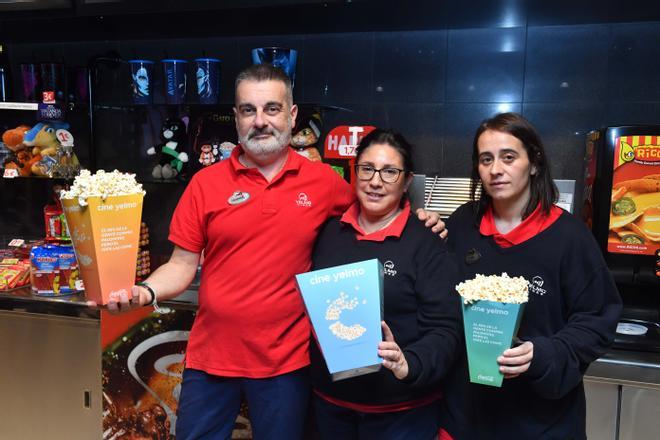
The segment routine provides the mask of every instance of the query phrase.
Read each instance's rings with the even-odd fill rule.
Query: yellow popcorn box
[[[78,261],[81,276],[84,283],[86,297],[98,304],[107,304],[111,293],[122,289],[127,291],[130,297],[131,288],[135,282],[135,277],[143,200],[144,194],[109,196],[104,199],[98,196],[87,197],[87,206],[81,206],[77,198],[61,200]]]

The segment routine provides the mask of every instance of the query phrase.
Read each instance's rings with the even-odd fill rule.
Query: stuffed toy
[[[321,161],[322,159],[318,149],[315,147],[320,137],[321,131],[321,119],[319,113],[314,113],[307,117],[303,117],[294,129],[291,141],[291,145],[298,153],[312,161]]]
[[[31,167],[32,174],[43,177],[51,177],[53,167],[58,161],[57,156],[61,147],[56,135],[57,129],[67,129],[70,125],[65,122],[51,121],[47,123],[40,122],[24,133],[23,144],[27,147],[32,147],[31,152],[33,159],[39,157],[38,161],[33,161]]]
[[[201,148],[200,156],[198,160],[204,167],[211,165],[217,161],[217,157],[219,153],[218,151],[218,147],[217,143],[206,143],[201,145],[200,150]]]
[[[2,141],[6,146],[9,149],[14,152],[16,152],[25,148],[25,144],[23,142],[25,133],[29,131],[30,127],[26,125],[21,125],[13,129],[6,130],[2,135]]]
[[[16,169],[21,177],[26,177],[32,175],[32,169],[33,165],[39,162],[43,158],[39,155],[33,156],[31,152],[27,150],[20,150],[14,154],[14,156],[9,158],[5,161],[4,166],[7,169]]]
[[[25,125],[21,125],[15,128],[6,130],[2,135],[2,142],[6,148],[3,155],[3,166],[6,168],[18,170],[19,175],[24,176],[29,176],[31,173],[30,169],[31,165],[32,154],[26,154],[25,145],[23,142],[25,133],[31,128]]]
[[[56,136],[56,130],[59,128],[68,128],[69,124],[62,122],[51,122],[47,123],[38,123],[30,130],[25,133],[23,144],[32,148],[32,157],[41,156],[40,160],[32,165],[31,170],[34,175],[45,177],[50,177],[53,165],[57,163],[56,157],[60,146]]]
[[[69,125],[68,123],[60,122],[50,122],[46,123],[38,123],[28,131],[25,134],[23,143],[29,147],[33,147],[32,151],[33,155],[40,154],[43,156],[54,156],[57,152],[59,144],[55,134],[57,129],[68,129]]]
[[[148,156],[159,154],[159,162],[152,170],[152,176],[156,179],[171,179],[176,177],[185,175],[185,167],[189,159],[186,150],[186,126],[184,120],[178,119],[168,118],[165,122],[161,129],[161,138],[163,142],[147,150]]]

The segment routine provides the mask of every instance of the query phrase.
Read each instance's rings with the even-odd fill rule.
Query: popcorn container
[[[379,371],[382,360],[377,354],[377,347],[382,338],[381,327],[383,296],[383,268],[376,258],[374,259],[295,275],[296,280],[310,318],[316,339],[320,347],[333,381]]]
[[[107,304],[110,294],[119,290],[126,290],[130,297],[135,278],[140,231],[143,194],[130,194],[132,195],[110,196],[104,200],[97,196],[87,198],[88,205],[80,206],[77,198],[61,200],[78,261],[81,276],[84,283],[86,297],[98,304]]]
[[[497,359],[505,350],[511,347],[513,338],[519,327],[525,304],[514,304],[482,300],[463,305],[464,328],[469,369],[470,382],[497,387],[502,387],[503,374],[499,370]]]

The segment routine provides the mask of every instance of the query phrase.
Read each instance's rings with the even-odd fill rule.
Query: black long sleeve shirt
[[[380,242],[357,240],[352,226],[340,222],[339,217],[329,220],[320,233],[313,254],[313,270],[377,258],[384,266],[384,320],[392,330],[395,340],[402,349],[408,363],[409,373],[406,379],[398,381],[390,370],[382,368],[378,372],[333,382],[316,341],[312,339],[310,350],[313,386],[324,394],[348,402],[371,405],[395,404],[418,399],[437,392],[440,380],[449,370],[455,360],[461,334],[459,299],[454,290],[457,279],[457,264],[441,239],[414,217],[410,216],[400,237],[388,237]]]
[[[597,245],[587,228],[566,211],[548,228],[525,242],[508,248],[500,248],[491,237],[480,235],[473,202],[459,208],[447,221],[449,247],[456,253],[464,279],[471,279],[477,274],[498,275],[505,271],[511,276],[522,276],[530,282],[529,301],[526,306],[518,334],[519,339],[531,341],[534,345],[533,358],[528,372],[514,379],[505,379],[501,389],[469,383],[465,355],[461,357],[447,384],[446,398],[447,410],[443,415],[445,429],[457,439],[503,439],[507,438],[530,439],[584,439],[586,411],[582,377],[589,364],[603,354],[612,342],[621,310],[621,301],[615,284]]]

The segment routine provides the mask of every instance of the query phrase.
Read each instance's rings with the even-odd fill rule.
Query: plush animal
[[[25,133],[29,131],[30,127],[26,125],[21,125],[15,128],[6,130],[2,135],[2,141],[11,151],[16,152],[25,148],[25,144],[23,142]]]
[[[152,177],[156,179],[170,179],[184,176],[186,169],[186,165],[189,159],[186,149],[186,125],[184,120],[170,118],[166,120],[161,129],[161,143],[147,150],[148,156],[159,154],[159,162],[152,170]]]
[[[218,154],[219,154],[218,150],[218,146],[216,143],[210,144],[212,143],[206,143],[201,145],[201,150],[199,159],[198,159],[202,166],[209,166],[216,162]]]
[[[4,167],[7,169],[16,169],[21,177],[25,177],[30,176],[32,172],[31,168],[43,158],[39,155],[33,156],[31,152],[27,150],[21,150],[16,152],[13,157],[8,158],[5,162]]]
[[[23,143],[28,147],[32,147],[31,153],[33,157],[40,156],[40,159],[31,166],[31,172],[35,175],[43,177],[51,177],[53,165],[57,164],[57,155],[60,148],[60,143],[56,136],[57,129],[68,129],[69,123],[53,121],[47,123],[38,123],[25,133]]]
[[[320,137],[321,123],[320,114],[314,113],[307,117],[303,117],[294,129],[291,141],[291,145],[298,153],[312,161],[321,161],[322,159],[316,145]]]
[[[40,154],[44,157],[48,155],[53,156],[56,154],[59,144],[57,139],[55,133],[58,128],[68,128],[68,124],[60,123],[38,123],[31,129],[25,133],[24,140],[24,144],[29,147],[33,147],[32,150],[33,155]],[[66,127],[61,126],[66,124]]]

